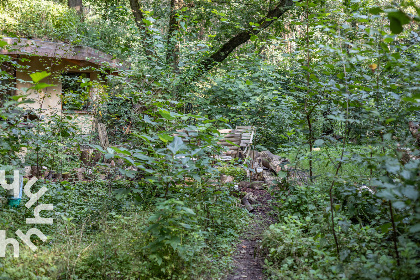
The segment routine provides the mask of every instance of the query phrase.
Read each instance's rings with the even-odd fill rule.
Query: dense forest
[[[0,0],[0,279],[296,279],[420,279],[420,1],[415,0],[94,0]]]

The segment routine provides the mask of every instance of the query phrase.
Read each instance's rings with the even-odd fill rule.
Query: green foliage
[[[82,21],[80,17],[74,9],[68,8],[67,3],[57,3],[57,1],[47,1],[41,0],[21,1],[11,0],[0,7],[0,29],[5,36],[14,37],[23,37],[31,39],[42,39],[67,42],[77,45],[90,46],[103,51],[112,53],[119,56],[126,56],[128,52],[135,42],[130,42],[129,40],[134,32],[131,27],[127,29],[112,23],[112,22],[97,16],[91,16]],[[127,16],[127,12],[122,9],[116,9],[116,13],[111,16],[117,17],[122,15],[125,20],[131,20]]]
[[[196,215],[192,209],[185,207],[183,202],[174,199],[170,199],[156,205],[157,211],[149,218],[150,226],[144,231],[151,235],[151,242],[144,248],[151,253],[148,254],[149,259],[157,263],[164,275],[170,275],[183,267],[178,263],[187,262],[191,262],[196,254],[204,247],[203,236],[196,224],[197,222],[194,216]]]
[[[407,122],[419,120],[419,34],[413,21],[418,21],[419,9],[414,1],[401,1],[398,6],[387,1],[295,1],[294,9],[233,51],[227,59],[195,83],[189,83],[202,70],[198,67],[226,42],[231,42],[234,35],[254,27],[255,32],[263,23],[259,21],[274,5],[271,1],[186,1],[176,8],[176,24],[174,32],[169,34],[168,15],[170,1],[141,1],[142,23],[136,24],[127,0],[83,1],[90,11],[79,14],[68,8],[65,1],[26,1],[9,0],[0,4],[0,25],[3,35],[67,42],[76,45],[90,46],[131,62],[130,70],[104,79],[100,98],[94,102],[87,94],[93,83],[77,78],[64,93],[64,102],[73,105],[73,109],[83,109],[90,102],[89,116],[106,126],[111,146],[102,148],[94,131],[84,136],[74,117],[55,113],[28,122],[29,115],[20,106],[27,102],[25,89],[14,96],[6,96],[13,78],[5,71],[1,71],[0,142],[0,167],[7,170],[28,165],[39,166],[58,173],[73,173],[76,168],[87,167],[87,182],[41,180],[50,189],[41,202],[54,204],[54,227],[40,226],[49,236],[48,243],[40,244],[36,257],[24,248],[21,262],[10,257],[0,260],[0,277],[14,279],[217,279],[226,274],[234,244],[247,222],[247,214],[237,206],[238,199],[231,196],[229,186],[217,185],[221,174],[233,176],[236,181],[246,180],[246,170],[217,162],[215,155],[221,154],[218,129],[238,125],[254,125],[258,130],[252,149],[268,148],[273,152],[284,152],[291,162],[284,190],[272,189],[274,211],[280,219],[265,232],[262,245],[266,253],[266,268],[271,279],[419,279],[419,148],[414,131],[408,131]],[[34,214],[24,207],[1,210],[0,226],[13,232],[18,228],[27,229],[24,220]],[[93,148],[103,156],[95,167],[80,162],[80,149]],[[51,68],[39,73],[30,73],[34,84],[29,90],[38,92],[50,85],[41,81],[50,75]],[[0,63],[16,65],[23,61],[0,55]],[[27,149],[24,163],[20,154],[23,147]]]
[[[247,181],[247,175],[246,171],[243,167],[237,166],[231,166],[227,165],[229,166],[224,166],[218,169],[220,173],[225,175],[234,177],[235,182]]]
[[[279,223],[271,225],[265,233],[263,240],[263,246],[267,251],[266,265],[271,279],[339,279],[343,277],[347,279],[365,279],[393,277],[401,279],[409,279],[420,272],[416,266],[418,262],[415,257],[417,245],[403,236],[399,237],[399,242],[402,266],[398,267],[394,259],[389,232],[382,230],[380,224],[386,217],[386,208],[381,211],[370,211],[369,215],[374,215],[375,219],[364,221],[368,225],[364,225],[357,219],[353,220],[354,212],[345,207],[341,207],[338,200],[334,207],[336,208],[335,219],[337,235],[340,242],[340,256],[335,255],[334,240],[330,230],[330,223],[331,219],[327,194],[323,188],[317,185],[296,187],[289,196],[280,196],[284,199],[279,200],[278,215],[282,218]],[[377,204],[373,198],[365,200],[370,193],[362,195],[356,191],[353,208],[359,209],[365,207],[364,211],[368,211],[365,203]]]
[[[2,27],[2,30],[7,31],[10,35],[34,38],[48,38],[66,41],[73,37],[75,32],[74,28],[78,25],[79,21],[75,11],[68,8],[64,5],[57,4],[52,1],[14,1],[10,0],[0,11],[0,23]]]

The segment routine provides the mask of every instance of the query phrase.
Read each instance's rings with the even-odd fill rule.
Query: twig
[[[397,265],[400,266],[400,259],[397,244],[397,236],[396,229],[393,212],[391,201],[390,200],[388,201],[389,207],[389,208],[391,219],[393,230],[393,238],[394,248],[396,255]]]

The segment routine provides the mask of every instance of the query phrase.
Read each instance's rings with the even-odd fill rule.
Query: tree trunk
[[[74,8],[80,16],[83,12],[83,5],[82,0],[68,0],[68,7],[70,8]]]
[[[144,21],[143,22],[144,17],[140,7],[139,0],[130,0],[130,5],[135,21],[136,24],[139,30],[139,31],[143,32],[145,37],[146,41],[151,39],[149,35],[149,31]],[[144,46],[144,48],[146,55],[151,56],[155,53],[149,48],[149,44],[147,41]]]
[[[178,73],[179,67],[178,69],[179,59],[179,46],[177,40],[177,33],[179,29],[179,24],[176,17],[177,11],[181,9],[183,5],[183,0],[171,0],[170,7],[169,29],[168,31],[167,44],[166,61],[168,64],[172,64],[174,71]]]
[[[105,124],[101,123],[98,123],[97,128],[98,126],[98,133],[101,147],[104,149],[107,149],[109,146],[109,140],[108,138]]]
[[[80,159],[86,167],[89,163],[89,159],[90,155],[89,154],[89,150],[82,150],[81,153]]]

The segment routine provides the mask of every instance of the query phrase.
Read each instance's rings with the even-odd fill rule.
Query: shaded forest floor
[[[226,280],[249,279],[256,280],[265,279],[263,270],[264,260],[264,255],[260,247],[263,232],[269,227],[269,225],[277,221],[276,217],[272,217],[272,210],[270,206],[271,196],[267,190],[260,190],[246,187],[240,189],[240,191],[250,193],[255,197],[258,203],[253,205],[254,209],[253,213],[254,215],[252,222],[249,225],[236,249],[234,257],[233,270]]]

